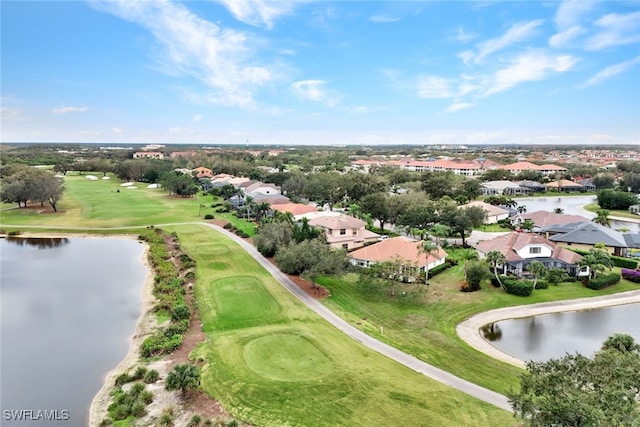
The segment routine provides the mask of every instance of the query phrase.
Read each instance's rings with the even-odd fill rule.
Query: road
[[[295,296],[312,310],[335,327],[355,340],[369,348],[400,363],[413,370],[474,397],[507,411],[513,411],[506,396],[500,394],[479,386],[426,363],[370,336],[348,323],[302,290],[282,272],[264,257],[249,243],[221,227],[211,224],[206,225],[222,233],[235,241],[255,259],[278,281]]]

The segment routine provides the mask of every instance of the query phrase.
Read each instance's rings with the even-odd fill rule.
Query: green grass
[[[633,214],[625,210],[609,210],[609,217],[620,217],[629,218],[637,220],[640,220],[640,215]],[[596,203],[592,203],[594,204],[589,204],[584,206],[585,210],[595,213],[602,208]]]
[[[271,277],[262,267],[237,245],[220,234],[203,226],[185,225],[165,228],[178,233],[182,246],[197,262],[197,279],[194,290],[207,340],[191,353],[191,357],[204,362],[202,370],[202,387],[208,394],[220,400],[233,416],[256,425],[302,425],[325,426],[354,425],[391,425],[401,421],[407,425],[470,426],[486,425],[511,426],[516,423],[510,414],[454,390],[408,369],[362,346],[329,325],[307,308]]]
[[[331,297],[323,302],[335,312],[369,334],[436,366],[468,380],[501,393],[517,387],[520,369],[498,361],[470,347],[457,336],[455,329],[457,324],[474,314],[502,307],[595,296],[639,289],[638,285],[625,280],[614,286],[598,291],[593,291],[576,282],[552,286],[545,290],[536,290],[530,297],[524,298],[511,295],[486,283],[481,291],[470,293],[459,292],[458,285],[463,278],[462,263],[431,279],[422,303],[413,303],[387,297],[369,298],[362,295],[356,288],[357,274],[350,274],[341,279],[325,277],[317,281],[330,290]]]
[[[475,228],[475,230],[489,232],[508,232],[512,231],[511,229],[504,227],[503,227],[499,224],[485,224]]]

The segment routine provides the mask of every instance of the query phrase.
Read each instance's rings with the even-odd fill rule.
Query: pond
[[[88,412],[91,401],[102,385],[105,377],[126,355],[141,309],[142,288],[147,272],[142,262],[144,246],[133,239],[99,238],[76,238],[30,239],[10,238],[0,240],[0,254],[2,375],[0,390],[2,398],[3,426],[41,426],[45,425],[86,426],[88,422]],[[34,411],[27,417],[35,418],[39,411],[50,411],[58,421],[12,421],[7,419],[7,411]]]
[[[504,320],[487,325],[481,329],[482,335],[500,350],[521,360],[545,361],[551,358],[558,358],[563,356],[567,353],[580,353],[586,356],[590,356],[601,347],[606,338],[615,333],[624,333],[632,336],[640,344],[640,303],[629,304],[581,311],[553,313],[524,318]]]

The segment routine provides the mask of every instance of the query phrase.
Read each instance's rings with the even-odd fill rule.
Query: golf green
[[[312,342],[305,337],[296,334],[278,333],[257,338],[249,342],[244,348],[243,354],[245,361],[250,369],[260,376],[273,380],[291,382],[316,380],[330,374],[334,369],[333,362]]]

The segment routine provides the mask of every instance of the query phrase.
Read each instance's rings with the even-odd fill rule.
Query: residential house
[[[560,214],[542,210],[519,214],[519,213],[514,216],[511,221],[512,225],[519,226],[526,220],[530,220],[534,225],[533,231],[538,232],[543,228],[548,226],[565,224],[579,222],[586,222],[590,219],[577,215]]]
[[[549,235],[549,240],[556,242],[561,245],[573,248],[585,250],[589,250],[597,244],[604,244],[605,249],[614,255],[621,256],[626,256],[628,245],[626,240],[623,234],[617,231],[590,221],[586,221],[543,227],[539,232]]]
[[[502,166],[500,169],[507,170],[516,175],[524,171],[533,171],[538,172],[545,176],[551,175],[555,173],[566,173],[567,169],[556,165],[548,164],[542,165],[538,165],[525,161],[518,162]]]
[[[509,211],[498,206],[496,206],[480,201],[473,201],[464,205],[460,206],[461,208],[474,207],[479,207],[485,210],[487,214],[485,222],[487,224],[492,224],[496,223],[501,220],[509,218]]]
[[[404,268],[418,268],[421,270],[426,271],[444,263],[448,254],[440,247],[428,254],[420,249],[424,242],[401,236],[387,239],[354,251],[349,253],[350,261],[353,265],[367,268],[377,263],[386,262],[393,262],[400,259]]]
[[[583,191],[584,187],[580,184],[569,180],[563,179],[561,180],[555,181],[545,184],[546,189],[549,191],[564,192],[576,192]]]
[[[497,181],[490,181],[481,183],[481,190],[484,195],[512,195],[527,194],[531,192],[530,190],[510,181],[504,180],[499,180]]]
[[[368,243],[377,241],[379,235],[370,231],[365,229],[366,222],[350,216],[340,214],[338,215],[322,216],[309,220],[309,225],[323,229],[325,233],[328,244],[335,248],[343,248],[349,250],[361,247]]]
[[[281,188],[271,183],[264,183],[259,181],[255,181],[247,185],[243,184],[241,185],[245,194],[254,197],[258,195],[282,195]]]
[[[282,204],[276,204],[272,206],[272,209],[283,213],[289,212],[294,216],[308,213],[313,212],[317,212],[316,207],[304,204],[296,203],[284,203]]]
[[[502,272],[519,276],[525,272],[528,265],[534,261],[539,261],[547,268],[563,268],[572,276],[577,276],[580,271],[579,263],[583,257],[535,233],[526,233],[512,232],[492,239],[479,242],[476,247],[480,260],[485,258],[490,251],[498,251],[505,256],[506,264],[501,267]]]
[[[211,177],[213,177],[213,173],[211,169],[204,167],[201,166],[201,167],[194,168],[193,171],[197,173],[195,174],[202,174]]]
[[[286,204],[290,204],[290,200],[288,197],[278,194],[263,194],[257,193],[252,196],[254,203],[258,204],[263,203],[269,203],[273,208],[275,205]]]
[[[517,182],[518,185],[531,191],[532,192],[542,192],[546,191],[546,187],[541,183],[536,181],[527,180],[523,180]]]

